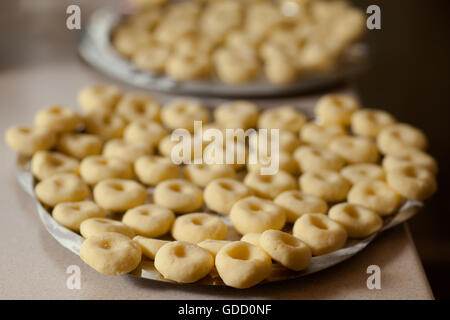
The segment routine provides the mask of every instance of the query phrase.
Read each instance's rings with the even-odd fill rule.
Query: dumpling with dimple
[[[341,225],[327,217],[325,214],[303,214],[295,223],[293,229],[293,235],[308,245],[311,249],[313,255],[316,256],[326,254],[342,248],[345,244],[347,239],[347,232]]]
[[[206,213],[190,213],[178,217],[175,221],[172,228],[172,235],[176,240],[189,242],[197,244],[198,243],[208,239],[217,240],[224,240],[227,234],[227,227],[224,221],[218,217],[218,216]]]
[[[226,285],[237,288],[247,288],[255,285],[262,281],[270,275],[272,270],[272,263],[270,257],[260,248],[249,243],[241,241],[235,241],[223,246],[219,251],[216,256],[215,262],[216,268],[220,276]]]
[[[156,269],[167,279],[181,283],[190,283],[195,282],[203,278],[210,273],[214,265],[214,258],[208,251],[194,244],[181,241],[173,241],[164,245],[157,251],[154,264]]]
[[[89,237],[82,244],[80,250],[80,256],[83,261],[97,271],[103,274],[112,275],[119,275],[128,273],[137,268],[141,260],[142,252],[138,244],[129,238],[121,234],[113,232],[108,232]]]
[[[236,202],[231,209],[230,215],[230,219],[234,227],[240,234],[244,234],[252,232],[259,233],[270,229],[281,230],[285,224],[286,218],[285,211],[279,206],[271,201],[253,196],[249,196]]]

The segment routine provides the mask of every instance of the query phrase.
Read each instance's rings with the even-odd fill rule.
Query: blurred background
[[[367,33],[366,40],[370,47],[370,65],[367,71],[352,81],[351,85],[355,87],[365,107],[388,109],[395,117],[422,129],[427,133],[430,143],[428,151],[438,159],[440,170],[438,176],[439,192],[427,202],[425,209],[408,223],[427,275],[436,298],[450,298],[450,125],[450,2],[446,0],[425,1],[421,0],[399,0],[395,1],[367,0],[353,0],[353,4],[365,10],[371,3],[381,7],[381,30],[372,30]],[[62,57],[78,59],[75,49],[76,41],[80,34],[63,28],[67,16],[65,10],[69,4],[80,4],[82,11],[82,23],[86,22],[91,9],[119,1],[91,0],[88,7],[83,7],[83,1],[51,0],[1,0],[0,5],[0,30],[1,38],[0,61],[0,71],[14,78],[14,70],[32,68],[36,62],[55,65]],[[7,106],[1,103],[0,108],[1,116],[7,117]],[[86,73],[96,72],[80,62],[80,68],[84,68]],[[20,88],[7,94],[20,94]],[[66,74],[70,78],[70,69]],[[58,96],[58,87],[54,94]],[[60,79],[63,87],[64,79]]]
[[[450,298],[450,292],[450,173],[450,60],[450,2],[445,0],[425,1],[418,0],[408,1],[387,1],[359,0],[352,3],[364,9],[371,4],[378,4],[381,9],[382,29],[368,32],[367,39],[371,53],[371,65],[368,71],[355,79],[354,84],[365,106],[382,107],[391,111],[397,118],[421,128],[427,133],[430,143],[428,151],[438,160],[440,171],[437,178],[439,186],[437,194],[427,201],[425,209],[408,223],[427,275],[436,298]]]

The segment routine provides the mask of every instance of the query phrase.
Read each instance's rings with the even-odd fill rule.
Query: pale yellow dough
[[[402,202],[402,196],[386,183],[382,181],[372,180],[367,181],[362,181],[355,184],[348,193],[348,202],[366,207],[377,212],[379,214],[383,216],[394,213],[396,209],[398,209]]]
[[[345,247],[348,238],[363,239],[383,230],[383,217],[395,213],[407,200],[424,201],[437,191],[437,161],[425,152],[428,142],[424,133],[411,125],[397,122],[388,112],[372,109],[359,110],[359,102],[350,95],[328,94],[319,99],[315,107],[316,120],[308,122],[307,117],[293,106],[285,105],[260,112],[257,104],[242,100],[223,103],[213,110],[195,100],[185,98],[173,100],[162,108],[156,100],[144,93],[124,94],[116,86],[93,86],[80,91],[78,99],[84,115],[64,106],[54,105],[36,113],[34,127],[13,126],[6,133],[6,143],[21,155],[30,157],[30,171],[37,182],[34,189],[36,198],[45,206],[60,225],[85,237],[80,252],[81,259],[100,273],[114,275],[131,272],[139,266],[143,255],[154,262],[155,269],[166,279],[182,283],[196,282],[209,274],[215,266],[225,285],[237,288],[248,288],[270,277],[273,262],[293,271],[307,270],[313,256],[325,255]],[[165,72],[182,81],[209,75],[214,62],[218,78],[229,84],[238,84],[254,79],[263,65],[270,83],[290,82],[306,69],[322,69],[331,67],[342,50],[356,35],[361,19],[357,12],[345,12],[346,5],[339,3],[328,6],[317,0],[309,4],[312,16],[304,20],[301,26],[291,25],[290,18],[280,15],[275,6],[255,1],[245,5],[246,18],[240,4],[217,1],[206,4],[186,2],[167,7],[167,12],[140,12],[130,18],[127,25],[117,27],[113,42],[118,51],[154,71]],[[214,144],[206,130],[212,127],[225,135],[225,146],[234,147],[235,162],[231,164],[210,164]],[[180,141],[171,141],[171,132],[178,129],[188,130],[191,152],[183,156],[183,167],[171,155]],[[229,222],[241,241],[227,240]],[[263,175],[271,166],[278,155],[278,171],[271,175]],[[201,144],[204,163],[194,151],[194,141]],[[196,24],[200,24],[209,37],[193,34]],[[194,135],[194,120],[202,122],[203,132]],[[141,60],[154,54],[159,66]],[[267,144],[260,143],[265,133],[253,129],[265,129],[269,132]],[[332,19],[326,30],[320,30],[316,25]],[[286,222],[293,224],[292,235],[284,231]],[[251,161],[251,151],[259,151],[257,162]],[[269,135],[274,128],[279,135],[278,142]],[[328,33],[336,37],[328,42],[321,38]],[[221,18],[223,23],[213,25],[213,16]],[[106,218],[122,213],[121,221]],[[165,52],[148,52],[156,47],[163,48]],[[227,134],[227,129],[240,129],[238,133]],[[213,14],[208,10],[216,6],[220,8]],[[342,25],[335,22],[337,16],[343,19]],[[225,218],[209,212],[231,216]],[[153,155],[156,148],[162,156]]]
[[[142,183],[150,186],[154,186],[165,180],[175,179],[179,177],[180,173],[180,167],[174,164],[170,159],[157,156],[150,155],[146,155],[138,158],[134,163],[134,167],[136,174],[138,178]]]
[[[244,130],[255,127],[258,119],[259,112],[257,106],[253,103],[246,101],[241,101],[237,100],[239,101],[230,102],[219,105],[214,111],[214,120],[218,123],[220,127],[232,129],[237,128],[241,128]]]
[[[132,26],[149,30],[157,25],[161,21],[162,9],[161,7],[167,3],[167,0],[133,0],[129,2],[139,11],[128,20]],[[152,10],[146,10],[150,8]]]
[[[88,201],[72,202],[67,202],[61,203],[56,205],[52,212],[52,215],[55,220],[62,225],[76,232],[79,232],[81,223],[86,220],[92,218],[102,218],[106,216],[105,211],[93,202],[86,200]]]
[[[240,240],[241,241],[243,241],[252,244],[256,246],[259,246],[259,241],[262,233],[256,233],[250,232],[252,233],[247,233],[242,236]]]
[[[272,263],[270,258],[263,250],[258,247],[243,241],[235,241],[224,246],[219,250],[216,256],[215,263],[216,268],[220,276],[226,285],[236,288],[244,289],[255,285],[267,278],[271,274],[272,268]]]
[[[230,48],[221,48],[215,51],[213,59],[214,58],[215,69],[220,80],[227,84],[231,84],[234,85],[247,82],[256,77],[260,70],[260,66],[254,52],[251,48],[245,47],[240,49]]]
[[[262,39],[269,34],[271,30],[275,29],[279,26],[286,21],[281,11],[277,7],[275,3],[269,2],[264,2],[256,1],[252,3],[251,2],[247,10],[246,30],[255,37]]]
[[[192,56],[198,54],[205,56],[209,56],[212,50],[215,45],[214,40],[207,37],[201,35],[193,34],[184,37],[179,40],[174,46],[173,50],[176,55],[187,56]]]
[[[410,164],[392,169],[388,171],[386,180],[390,187],[406,198],[412,200],[424,201],[437,191],[437,182],[432,172],[422,167],[415,166],[411,164]]]
[[[314,71],[329,71],[333,66],[338,56],[336,51],[331,47],[322,41],[317,36],[311,40],[313,41],[308,41],[302,48],[297,59],[297,66],[303,70]]]
[[[80,232],[83,237],[87,239],[93,236],[108,232],[113,232],[121,234],[129,238],[134,238],[135,234],[132,229],[123,223],[122,222],[106,218],[91,218],[83,221],[80,225]]]
[[[223,240],[219,240],[207,239],[197,243],[198,246],[206,250],[214,257],[215,257],[220,249],[224,246],[232,242],[232,241]]]
[[[212,181],[216,179],[223,178],[235,178],[235,172],[233,167],[229,165],[223,164],[213,164],[209,165],[205,164],[188,164],[184,169],[183,173],[186,179],[200,187],[205,187]]]
[[[289,190],[294,190],[296,187],[296,183],[295,178],[288,173],[280,170],[276,174],[272,175],[262,175],[258,172],[252,171],[247,174],[244,180],[244,184],[248,186],[252,191],[257,196],[270,199],[274,199],[278,195],[283,192]]]
[[[341,201],[345,199],[350,188],[350,183],[340,174],[334,171],[324,170],[317,171],[307,172],[301,175],[299,179],[300,190],[307,194],[309,194],[323,199],[328,202],[336,202]]]
[[[128,25],[122,25],[118,26],[114,32],[112,43],[116,50],[122,55],[127,57],[131,57],[135,55],[141,49],[146,47],[154,42],[154,37],[145,28],[141,27],[136,27]]]
[[[411,147],[416,148],[422,150],[426,149],[428,143],[425,134],[421,130],[414,127],[408,124],[401,123],[397,123],[386,127],[382,130],[377,137],[377,145],[381,152],[385,154],[394,155],[399,152],[406,148]]]
[[[58,133],[74,131],[81,123],[81,119],[74,109],[68,107],[62,106],[51,106],[38,112],[35,117],[35,125],[38,127],[43,127]]]
[[[327,147],[333,139],[338,137],[345,136],[346,132],[344,128],[340,126],[321,126],[315,123],[311,122],[304,125],[300,133],[301,140],[309,144],[321,147]]]
[[[124,120],[120,117],[114,114],[110,113],[96,113],[87,115],[84,119],[86,132],[99,136],[105,140],[117,138],[121,138],[126,124]]]
[[[107,158],[98,154],[97,156],[90,156],[85,158],[81,161],[80,168],[80,174],[84,181],[93,186],[103,180],[116,178],[119,179],[131,179],[133,176],[133,169],[131,164],[123,160],[116,158]]]
[[[226,38],[225,43],[226,47],[238,49],[244,47],[248,46],[249,47],[256,50],[260,40],[250,34],[244,30],[237,29],[229,32]]]
[[[212,181],[207,185],[204,191],[204,196],[205,202],[208,208],[216,212],[225,215],[229,215],[231,208],[235,202],[250,195],[250,190],[247,186],[240,182],[236,180],[228,178],[220,178]]]
[[[261,234],[259,241],[259,245],[271,258],[287,268],[296,271],[300,271],[306,269],[310,263],[312,256],[311,249],[303,242],[297,238],[285,232],[274,230],[267,230]]]
[[[290,153],[294,151],[301,143],[299,139],[298,140],[298,136],[291,132],[290,131],[280,130],[279,135],[279,147],[280,151]]]
[[[379,157],[379,153],[376,144],[367,138],[359,137],[338,137],[330,142],[329,149],[342,158],[347,162],[352,164],[359,163],[376,163]]]
[[[236,169],[244,168],[248,157],[248,152],[242,138],[244,136],[239,134],[235,136],[229,136],[224,138],[222,143],[219,137],[217,141],[212,137],[213,142],[205,137],[206,142],[203,143],[204,149],[202,154],[203,158],[203,162],[206,164],[226,164]]]
[[[35,187],[35,193],[38,199],[47,206],[53,207],[58,204],[64,202],[82,201],[89,197],[90,192],[87,184],[80,179],[77,175],[70,173],[59,173],[53,175],[50,177],[41,181]]]
[[[278,154],[278,169],[284,171],[290,174],[297,174],[299,171],[299,166],[297,162],[293,156],[289,152],[280,151]],[[259,155],[256,163],[247,163],[247,171],[257,172],[261,173],[263,168],[268,171],[273,165],[274,167],[274,161],[276,161],[275,157],[266,155]]]
[[[143,255],[152,260],[154,260],[157,252],[162,246],[170,242],[170,241],[148,238],[141,236],[135,236],[132,240],[136,241],[141,248]]]
[[[194,128],[194,121],[200,121],[204,124],[209,122],[210,118],[209,111],[202,105],[198,102],[194,100],[182,99],[177,99],[172,101],[166,105],[162,108],[161,117],[163,123],[168,129],[174,130],[179,128],[183,128],[188,130],[189,132],[193,132]]]
[[[278,138],[278,148],[280,152],[292,153],[296,148],[300,146],[300,141],[296,135],[290,131],[280,130]],[[272,142],[271,132],[268,129],[267,136],[267,141],[263,134],[254,133],[250,136],[249,143],[249,148],[259,151],[261,146],[261,151],[267,156],[271,156]],[[259,144],[264,143],[262,146]]]
[[[106,233],[95,235],[85,240],[81,246],[80,251],[80,256],[83,261],[97,271],[103,274],[112,275],[119,275],[128,273],[137,268],[141,260],[142,251],[136,242],[121,234],[110,232]]]
[[[327,170],[338,171],[344,166],[345,162],[343,158],[334,152],[326,149],[314,146],[310,146],[304,145],[295,150],[294,155],[295,160],[296,160],[301,171],[304,172],[322,170]]]
[[[134,207],[144,204],[147,198],[147,191],[142,185],[132,180],[120,179],[106,179],[98,183],[94,188],[93,193],[95,202],[106,210],[113,212],[118,212],[125,211]]]
[[[62,153],[45,151],[39,151],[32,156],[30,168],[31,172],[37,179],[42,180],[50,177],[55,174],[62,173],[69,173],[78,174],[79,170],[79,161],[76,159],[63,154]]]
[[[382,129],[396,122],[393,116],[386,112],[381,110],[367,109],[362,109],[354,112],[351,118],[351,128],[353,132],[357,135],[372,138],[376,138]]]
[[[95,86],[87,87],[80,91],[78,97],[78,102],[82,109],[87,113],[102,113],[107,114],[115,110],[116,105],[122,96],[122,92],[118,87],[110,85],[97,85]]]
[[[195,54],[189,53],[176,53],[171,55],[166,62],[166,66],[165,70],[167,74],[175,80],[183,81],[196,79],[203,78],[209,75],[211,70],[211,62],[208,54],[200,52],[196,52]]]
[[[181,241],[175,241],[166,244],[161,247],[156,254],[154,264],[156,268],[166,279],[182,283],[193,283],[203,278],[210,273],[214,265],[214,258],[208,251],[193,244]]]
[[[227,227],[223,220],[214,215],[206,213],[190,213],[177,217],[172,228],[172,236],[179,241],[184,241],[197,244],[198,243],[208,239],[219,240],[225,239],[227,232]]]
[[[374,211],[363,206],[344,202],[331,207],[328,213],[328,217],[342,225],[346,229],[347,233],[350,238],[364,238],[380,230],[383,224],[382,218]]]
[[[116,109],[116,113],[123,118],[128,122],[139,121],[158,121],[159,119],[160,107],[158,102],[151,97],[144,93],[136,92],[134,93],[130,93],[123,96],[117,105]]]
[[[382,163],[384,170],[389,171],[407,165],[412,165],[424,168],[430,171],[431,173],[436,174],[438,170],[438,166],[436,160],[431,156],[424,152],[414,148],[403,148],[405,149],[397,150],[394,154],[385,156]]]
[[[13,126],[7,130],[6,134],[5,139],[7,143],[13,150],[22,155],[28,156],[32,155],[38,151],[42,151],[50,149],[54,144],[56,140],[56,136],[55,133],[45,128],[35,127]]]
[[[195,185],[185,180],[179,179],[172,179],[161,182],[157,185],[154,191],[153,198],[155,203],[168,208],[177,213],[183,213],[192,212],[200,208],[203,204],[203,198],[202,191]]]
[[[380,166],[376,164],[368,163],[358,163],[360,164],[355,164],[344,167],[340,172],[342,176],[344,176],[347,180],[353,184],[355,184],[361,181],[372,180],[385,180],[385,173],[384,169]]]
[[[248,197],[237,201],[232,207],[230,213],[230,219],[234,227],[240,234],[244,234],[252,232],[260,233],[269,229],[281,230],[285,224],[286,218],[285,211],[279,206],[271,201],[253,196]]]
[[[273,85],[285,85],[301,79],[302,73],[332,72],[335,66],[342,63],[341,58],[351,44],[361,38],[366,27],[366,17],[362,11],[343,2],[298,0],[294,1],[192,1],[181,4],[168,3],[163,5],[167,0],[133,0],[131,4],[136,11],[114,29],[111,41],[118,53],[131,60],[137,68],[154,73],[165,73],[181,81],[194,79],[209,75],[214,71],[222,82],[233,85],[249,82],[264,72],[266,82]]]
[[[295,67],[294,60],[287,54],[281,50],[275,50],[272,54],[265,57],[264,60],[264,73],[268,81],[273,84],[278,85],[285,85],[291,83],[298,78],[299,74],[299,69]]]
[[[350,125],[352,115],[360,106],[357,100],[353,97],[348,95],[340,94],[328,94],[321,97],[318,101],[315,108],[316,117],[321,124],[325,126],[336,125],[343,126]]]
[[[67,154],[80,160],[86,157],[100,154],[102,150],[103,143],[102,139],[98,136],[90,134],[78,133],[67,133],[60,136],[56,145],[57,150]]]
[[[292,106],[282,106],[277,108],[272,108],[262,112],[258,122],[258,127],[268,129],[277,129],[284,130],[292,132],[297,133],[301,130],[302,126],[307,122],[307,118],[304,114],[297,110]]]
[[[147,144],[142,142],[136,143],[129,143],[122,139],[113,139],[106,142],[102,153],[104,157],[109,158],[116,158],[123,160],[127,162],[132,163],[141,156],[148,155],[152,152],[151,147]]]
[[[152,148],[157,146],[163,137],[168,136],[168,131],[160,124],[153,121],[137,120],[127,125],[124,131],[123,137],[126,142],[133,143],[144,143],[152,147]]]
[[[172,162],[172,152],[174,148],[179,142],[180,141],[172,141],[171,139],[171,135],[167,135],[161,139],[158,145],[158,149],[159,153],[160,154],[165,157]],[[191,139],[190,143],[192,148],[185,153],[184,154],[184,150],[175,154],[182,159],[182,163],[190,163],[191,159],[192,161],[194,157],[194,137],[190,135],[189,139]]]
[[[164,71],[166,63],[171,53],[170,46],[163,44],[154,44],[152,43],[141,47],[134,52],[133,51],[132,61],[137,67],[143,70],[158,73]]]
[[[168,13],[166,17],[157,27],[154,32],[153,37],[156,41],[160,42],[165,44],[174,46],[180,39],[194,33],[198,14],[197,13],[192,15],[188,12],[184,12],[184,15],[181,11],[176,13],[173,11]]]
[[[128,210],[122,218],[122,222],[133,230],[135,234],[151,238],[159,237],[169,232],[175,219],[175,215],[170,209],[152,204],[144,204]]]
[[[303,214],[295,223],[293,229],[293,235],[304,242],[311,249],[313,256],[323,255],[332,252],[341,248],[345,245],[347,238],[347,232],[341,225],[327,217],[325,214]]]
[[[208,5],[201,16],[199,23],[199,31],[208,37],[221,40],[232,30],[240,26],[241,25],[244,12],[242,4],[238,1],[210,1]],[[219,21],[222,23],[217,23]]]
[[[303,192],[295,190],[287,191],[282,193],[275,198],[274,202],[285,210],[287,222],[294,223],[298,218],[304,214],[309,213],[320,213],[324,214],[327,212],[328,206],[326,202],[320,198],[312,195],[307,194]]]

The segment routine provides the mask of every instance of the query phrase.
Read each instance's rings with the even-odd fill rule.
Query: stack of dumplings
[[[35,178],[35,195],[58,223],[85,238],[80,251],[83,261],[102,274],[119,275],[131,272],[144,260],[153,260],[155,268],[165,279],[182,283],[192,283],[216,272],[226,285],[237,288],[249,288],[270,277],[274,265],[294,271],[306,270],[313,257],[327,254],[345,247],[349,239],[363,239],[379,231],[386,217],[396,213],[406,200],[424,201],[436,191],[437,162],[426,152],[427,138],[421,130],[397,120],[387,112],[373,109],[363,109],[353,96],[341,94],[327,94],[316,102],[314,120],[310,120],[294,106],[281,106],[264,110],[249,101],[233,101],[209,108],[200,102],[188,99],[175,99],[162,106],[156,99],[144,93],[123,93],[119,88],[109,85],[98,85],[82,89],[77,97],[81,112],[63,105],[50,106],[36,113],[33,126],[12,126],[5,134],[9,146],[20,155],[30,158],[30,170]],[[204,128],[279,129],[279,169],[274,175],[261,175],[260,170],[268,162],[235,164],[175,164],[170,157],[176,143],[170,139],[172,130],[182,128],[194,135],[194,121],[201,121]],[[244,143],[243,149],[247,154],[251,143]],[[243,237],[238,241],[230,235],[237,233]],[[209,143],[201,137],[203,149]],[[198,12],[193,4],[192,15]],[[185,160],[193,160],[193,153]]]
[[[179,2],[133,0],[138,12],[123,20],[115,29],[112,38],[112,44],[116,51],[135,65],[139,69],[157,74],[166,74],[175,81],[187,81],[215,77],[225,84],[234,85],[255,81],[262,75],[270,84],[279,85],[292,83],[308,73],[327,72],[337,65],[350,45],[361,38],[365,29],[365,14],[345,1],[303,0],[281,0],[277,1],[263,0],[195,0]]]

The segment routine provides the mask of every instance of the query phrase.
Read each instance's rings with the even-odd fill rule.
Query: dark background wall
[[[434,0],[430,1],[420,0],[352,0],[355,5],[364,9],[371,4],[380,5],[382,29],[367,32],[367,41],[371,50],[370,69],[354,81],[365,106],[387,109],[403,122],[410,123],[425,130],[430,140],[429,152],[438,159],[440,170],[438,177],[439,189],[437,194],[427,202],[426,208],[409,223],[417,247],[436,298],[450,298],[450,120],[450,0]]]

